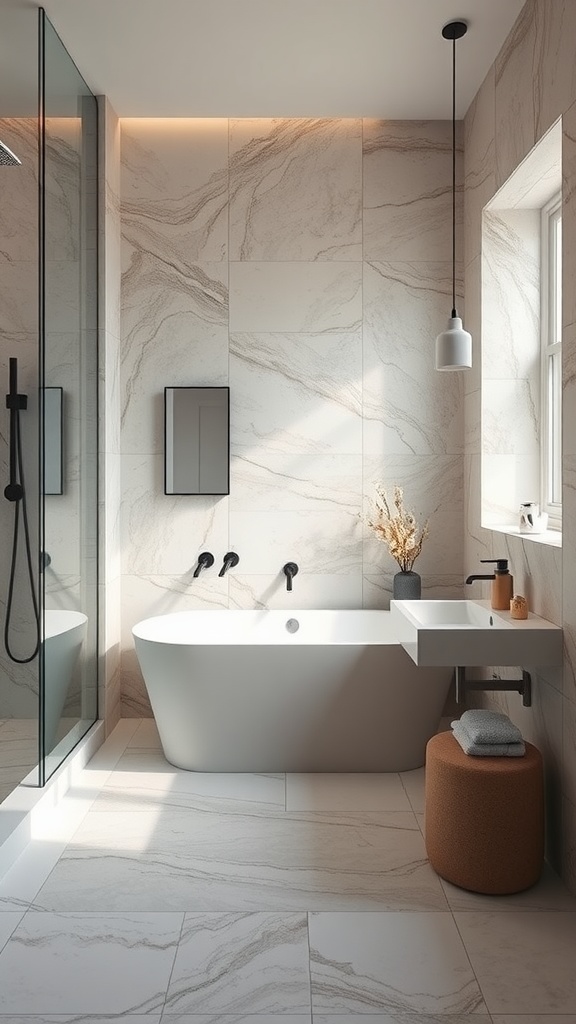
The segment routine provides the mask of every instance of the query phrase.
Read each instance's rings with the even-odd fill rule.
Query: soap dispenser
[[[509,571],[507,559],[481,559],[480,561],[484,563],[495,563],[496,567],[493,581],[491,587],[491,607],[495,610],[510,610],[510,602],[513,597],[513,578]]]

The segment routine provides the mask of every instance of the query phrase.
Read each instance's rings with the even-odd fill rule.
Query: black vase
[[[398,571],[393,578],[393,598],[396,600],[412,600],[421,598],[421,578],[419,574],[413,571]]]

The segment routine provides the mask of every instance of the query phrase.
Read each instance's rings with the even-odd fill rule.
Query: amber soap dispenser
[[[510,602],[513,597],[513,578],[509,571],[507,559],[481,559],[482,562],[486,562],[494,563],[496,566],[491,588],[491,607],[495,610],[510,610]]]

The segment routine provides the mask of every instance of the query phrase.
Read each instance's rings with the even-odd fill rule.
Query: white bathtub
[[[174,765],[188,770],[230,772],[395,772],[417,768],[424,763],[426,742],[436,731],[450,684],[451,670],[417,668],[392,636],[389,611],[235,611],[182,611],[141,621],[133,629],[136,649],[166,758]],[[297,632],[288,632],[287,623],[298,622]]]
[[[44,613],[44,634],[43,638],[44,658],[44,685],[45,699],[44,708],[45,750],[48,755],[57,743],[58,728],[75,667],[86,633],[87,615],[77,611],[47,609]]]

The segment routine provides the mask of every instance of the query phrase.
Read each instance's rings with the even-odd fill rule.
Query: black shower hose
[[[26,664],[32,662],[38,653],[40,645],[40,618],[33,571],[25,485],[24,481],[22,449],[19,412],[14,418],[14,428],[16,435],[17,471],[21,487],[21,496],[14,501],[14,522],[13,539],[4,633],[4,643],[7,654],[12,661],[19,664]],[[20,658],[14,655],[11,649],[9,636],[12,612],[18,550],[20,511],[22,512],[22,518],[24,529],[27,569],[36,628],[36,638],[34,650],[28,657]]]

